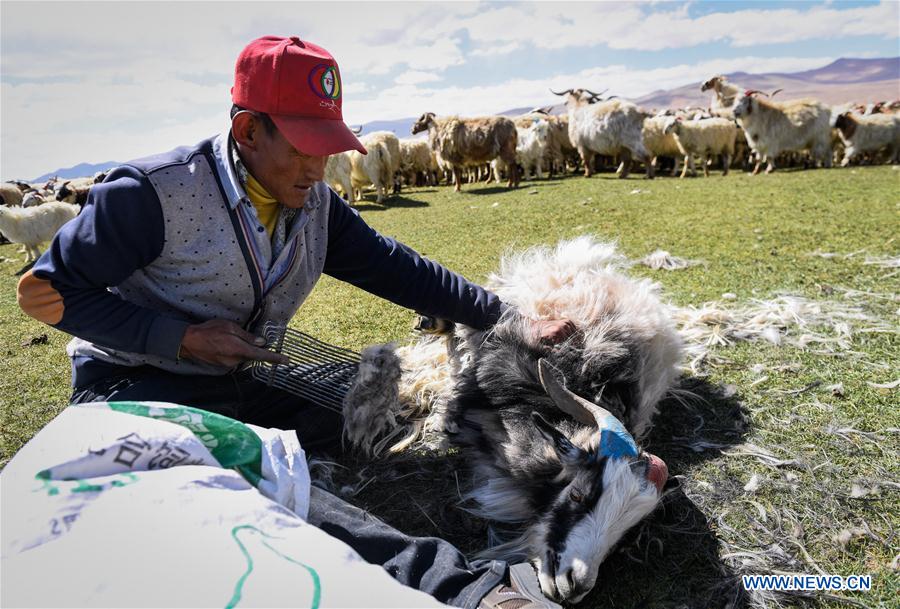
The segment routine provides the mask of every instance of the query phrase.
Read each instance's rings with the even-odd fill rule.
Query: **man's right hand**
[[[264,349],[265,339],[248,332],[234,322],[219,319],[188,326],[181,343],[180,357],[196,361],[230,368],[246,361],[265,361],[278,364],[289,364],[287,356]]]

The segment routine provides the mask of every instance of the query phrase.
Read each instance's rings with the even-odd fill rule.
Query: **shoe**
[[[546,598],[542,593],[538,579],[532,566],[528,563],[521,563],[510,566],[509,572],[509,585],[501,584],[490,591],[479,603],[478,609],[563,609],[560,605]]]

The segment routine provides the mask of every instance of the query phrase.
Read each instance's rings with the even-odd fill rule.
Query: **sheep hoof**
[[[19,270],[15,273],[15,276],[20,276],[24,274],[32,268],[36,262],[36,260],[32,260],[34,261],[29,262]]]

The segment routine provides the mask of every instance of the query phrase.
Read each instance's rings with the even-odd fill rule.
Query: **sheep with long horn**
[[[475,512],[501,523],[519,534],[482,555],[518,561],[531,560],[538,569],[541,588],[549,597],[575,603],[594,587],[601,562],[625,532],[655,509],[668,474],[663,460],[640,450],[636,439],[646,432],[657,403],[675,381],[682,343],[651,281],[631,279],[622,273],[613,247],[584,237],[549,248],[537,248],[504,259],[500,273],[492,276],[491,289],[524,315],[566,316],[580,329],[570,340],[551,349],[537,342],[532,323],[520,315],[508,314],[487,333],[458,326],[449,344],[456,353],[452,361],[466,362],[453,372],[453,389],[443,414],[449,440],[473,467],[475,484],[467,496],[476,502]]]

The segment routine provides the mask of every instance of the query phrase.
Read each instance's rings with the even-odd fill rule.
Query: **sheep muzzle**
[[[649,460],[646,478],[655,485],[659,493],[662,493],[663,488],[668,478],[668,471],[667,466],[663,460],[655,455],[649,453],[645,453]]]

